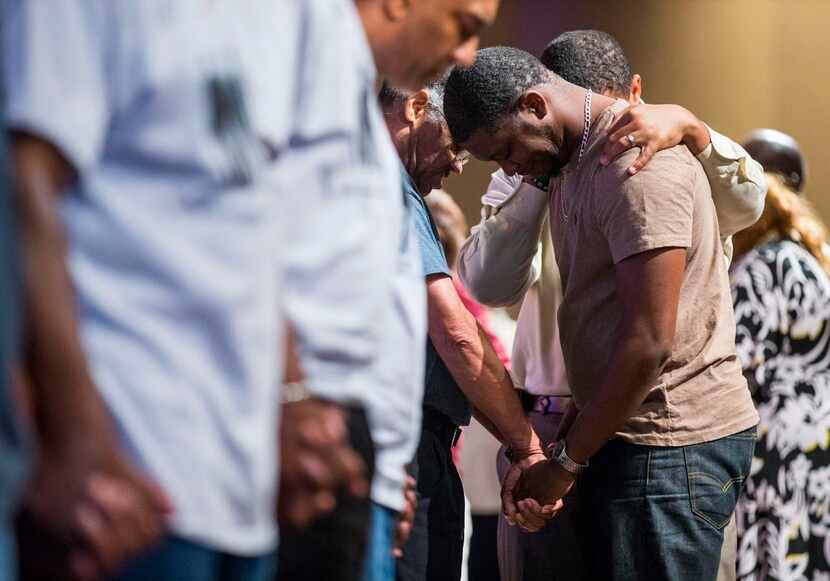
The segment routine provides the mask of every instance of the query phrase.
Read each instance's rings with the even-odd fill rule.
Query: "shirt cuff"
[[[710,143],[697,157],[703,163],[713,163],[717,165],[739,161],[748,157],[747,152],[739,145],[727,137],[717,132],[707,125],[706,126],[710,136]]]
[[[502,171],[504,170],[498,170],[491,175],[492,178],[487,191],[482,197],[482,205],[498,209],[505,203],[514,196],[523,183],[523,178],[517,175],[509,176]]]
[[[511,196],[507,199],[497,208],[498,212],[505,217],[523,224],[535,224],[540,222],[540,216],[545,213],[549,201],[549,197],[547,192],[529,183],[522,182]]]

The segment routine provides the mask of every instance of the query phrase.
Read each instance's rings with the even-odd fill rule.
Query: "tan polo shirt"
[[[670,359],[638,411],[625,423],[617,435],[632,443],[662,446],[687,445],[709,441],[744,430],[759,422],[735,352],[735,325],[728,279],[710,187],[702,167],[683,145],[656,154],[646,168],[633,177],[626,172],[640,150],[632,149],[604,168],[598,163],[606,130],[612,119],[612,111],[622,111],[628,104],[618,100],[595,120],[581,164],[572,159],[552,186],[550,212],[552,238],[561,273],[564,298],[558,314],[563,352],[570,385],[578,406],[585,406],[604,379],[622,331],[623,309],[617,291],[614,265],[636,254],[665,247],[687,248],[686,268],[680,295],[676,332]]]

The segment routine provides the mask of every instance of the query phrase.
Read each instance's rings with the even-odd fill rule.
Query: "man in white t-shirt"
[[[485,304],[496,306],[522,302],[512,359],[514,383],[522,392],[532,424],[547,443],[558,438],[571,399],[555,316],[562,301],[561,281],[551,242],[548,221],[548,194],[531,181],[496,171],[483,198],[483,218],[461,250],[458,273],[471,294]],[[731,259],[731,235],[753,223],[762,211],[766,188],[762,168],[738,145],[704,125],[685,110],[672,106],[638,107],[634,110],[643,115],[639,128],[624,131],[622,135],[633,134],[644,153],[638,163],[656,151],[683,141],[697,156],[711,182],[726,259]],[[637,104],[641,102],[642,80],[631,68],[620,44],[605,32],[587,30],[563,33],[549,44],[540,60],[549,68],[570,82]],[[574,506],[573,502],[540,532],[530,535],[510,527],[502,516],[499,529],[499,557],[502,580],[507,581],[557,578],[555,573],[582,569],[582,557],[574,542]],[[734,531],[731,527],[725,543],[721,580],[734,579]],[[502,451],[499,455],[499,470],[503,475],[510,466]]]
[[[420,433],[426,330],[426,298],[416,238],[401,187],[399,163],[376,103],[374,86],[377,75],[403,86],[414,86],[452,63],[470,63],[482,27],[495,15],[495,1],[443,0],[429,4],[414,3],[391,14],[380,0],[304,0],[284,3],[290,12],[301,5],[301,30],[294,70],[288,77],[293,106],[287,146],[268,177],[281,199],[281,210],[291,221],[282,227],[283,288],[287,320],[295,333],[299,362],[305,377],[304,388],[314,400],[333,403],[348,412],[351,443],[363,458],[372,477],[370,502],[341,493],[336,509],[304,530],[281,530],[279,579],[389,580],[394,573],[393,548],[397,515],[411,511],[404,499],[405,466],[412,461]],[[411,51],[411,41],[424,43],[424,50]]]
[[[58,3],[7,1],[4,60],[7,99],[4,124],[13,133],[12,148],[16,155],[28,150],[27,189],[21,197],[33,357],[63,372],[52,388],[60,392],[63,383],[93,386],[102,394],[128,455],[160,485],[173,503],[168,535],[159,547],[126,568],[122,579],[268,579],[277,533],[273,515],[277,473],[276,438],[281,345],[275,201],[259,179],[266,159],[255,133],[267,120],[261,103],[279,92],[264,56],[257,71],[243,66],[245,52],[272,37],[278,14],[273,2],[258,1],[240,9],[234,1],[146,0],[139,2],[91,2],[64,0]],[[100,515],[92,513],[81,523],[103,537],[111,534],[133,540],[129,529],[107,531]],[[149,514],[138,513],[136,529],[153,526]],[[247,98],[254,92],[262,101]]]

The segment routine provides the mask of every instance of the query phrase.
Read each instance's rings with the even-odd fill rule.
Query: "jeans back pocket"
[[[727,525],[733,513],[746,478],[748,477],[755,444],[755,427],[748,430],[710,442],[689,446],[684,449],[691,507],[693,513],[716,529],[722,529]]]

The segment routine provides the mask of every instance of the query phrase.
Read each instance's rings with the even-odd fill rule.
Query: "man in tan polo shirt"
[[[735,355],[733,313],[711,192],[702,168],[685,147],[675,147],[655,155],[650,164],[633,176],[628,170],[639,152],[631,151],[610,162],[602,159],[605,130],[626,105],[570,84],[548,71],[536,58],[515,48],[483,49],[471,69],[455,69],[446,85],[445,113],[455,140],[479,159],[497,161],[508,175],[556,176],[551,185],[551,229],[565,294],[558,317],[569,382],[580,412],[548,462],[540,462],[521,475],[514,469],[505,482],[505,510],[526,529],[538,528],[549,509],[543,507],[566,494],[580,473],[580,539],[589,558],[587,579],[653,579],[712,580],[716,576],[723,534],[750,465],[757,416]]]

